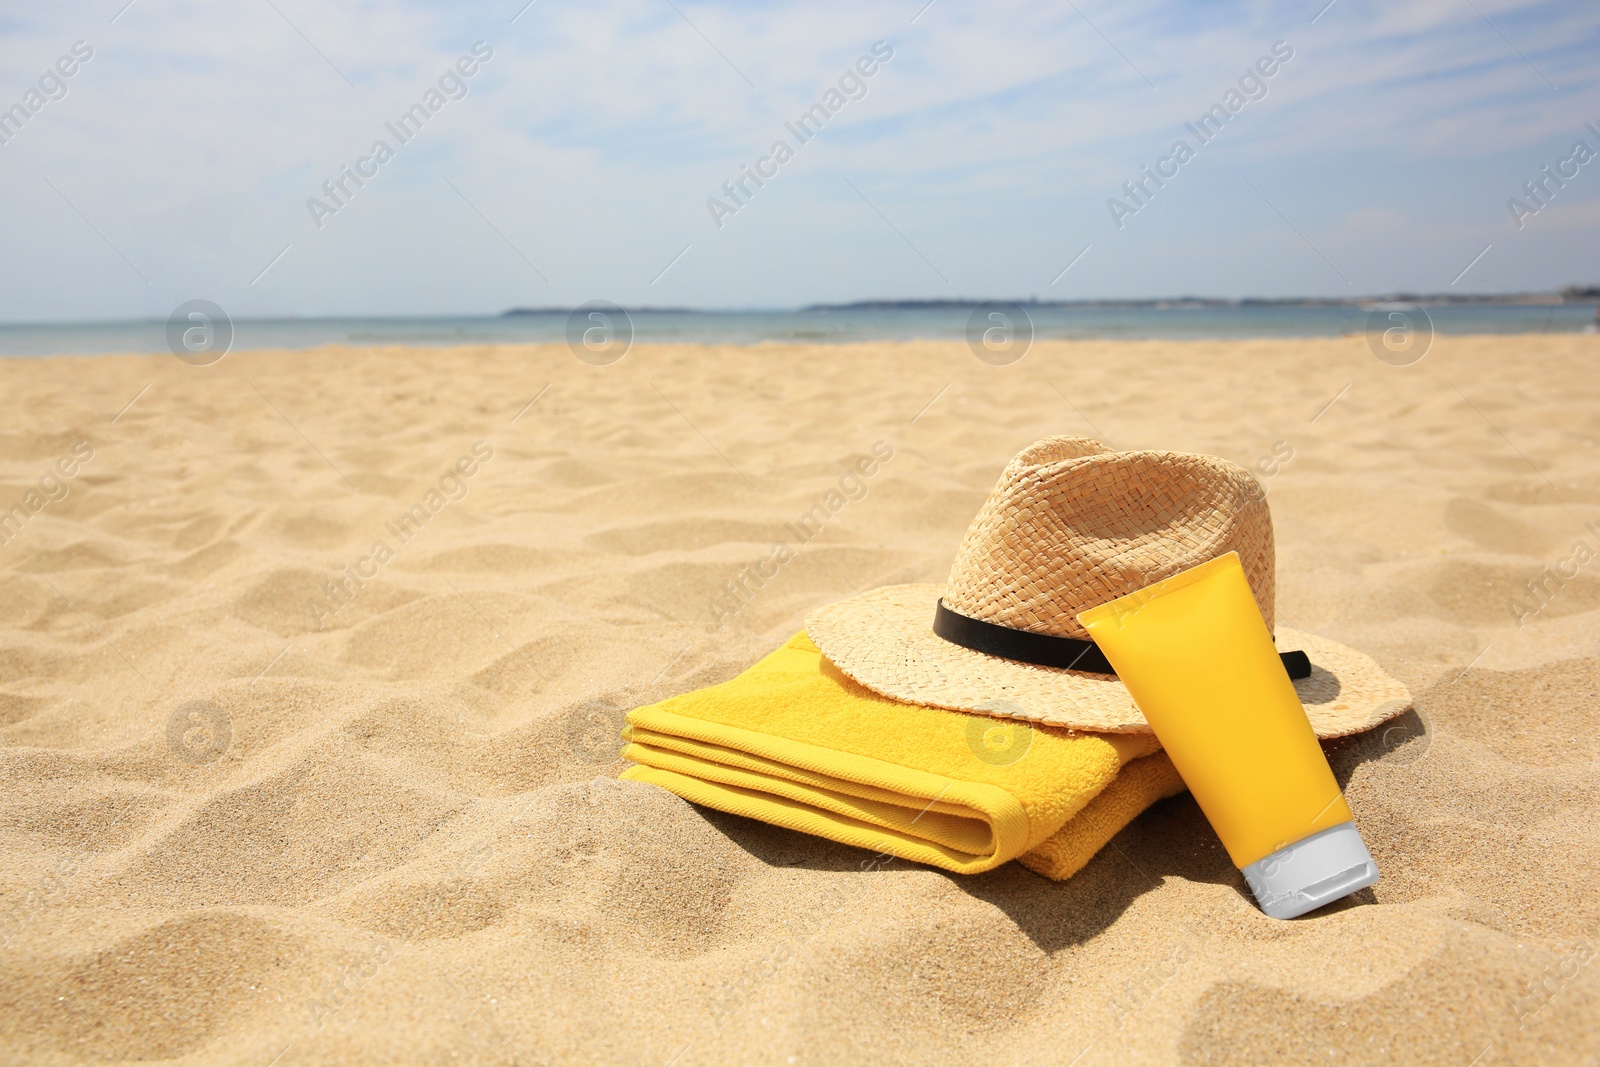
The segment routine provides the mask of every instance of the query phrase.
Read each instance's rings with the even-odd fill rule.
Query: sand
[[[166,355],[1,361],[0,508],[40,503],[0,551],[0,1057],[6,1062],[645,1064],[1600,1063],[1599,836],[1600,560],[1588,561],[1519,621],[1509,602],[1582,542],[1600,552],[1600,337],[1440,338],[1416,366],[1382,365],[1359,339],[1233,343],[1042,343],[1013,367],[985,366],[958,344],[637,348],[618,364],[594,368],[556,347],[348,348],[235,354],[201,369]],[[862,874],[856,850],[706,811],[645,785],[618,781],[616,728],[627,708],[732,676],[798,629],[808,608],[882,583],[942,580],[966,524],[1012,453],[1051,433],[1094,434],[1118,447],[1205,451],[1264,468],[1278,533],[1280,618],[1367,651],[1412,688],[1419,709],[1387,733],[1331,744],[1331,758],[1384,875],[1376,887],[1301,922],[1265,919],[1187,795],[1151,808],[1070,882],[1050,883],[1015,865],[969,879],[898,862]],[[879,440],[894,454],[809,544],[785,530]],[[740,605],[724,589],[788,541],[796,555]],[[414,504],[427,521],[394,532]]]

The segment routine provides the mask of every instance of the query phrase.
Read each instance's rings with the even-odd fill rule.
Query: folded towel
[[[897,702],[871,692],[839,672],[803,632],[731,681],[636,709],[627,716],[623,757],[636,762],[621,777],[657,784],[691,802],[960,873],[980,873],[1017,858],[1046,877],[1066,878],[1082,867],[1119,829],[1155,800],[1183,791],[1183,784],[1151,734],[1095,734]]]
[[[1018,862],[1039,874],[1059,881],[1076,873],[1125,826],[1156,801],[1185,792],[1187,787],[1164,751],[1129,762],[1105,789],[1040,845],[1018,857]]]

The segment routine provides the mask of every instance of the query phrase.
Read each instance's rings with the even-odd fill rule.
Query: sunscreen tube
[[[1291,919],[1378,881],[1378,873],[1279,655],[1236,554],[1232,552],[1077,615],[1123,682],[1248,883],[1263,911],[1274,918]]]

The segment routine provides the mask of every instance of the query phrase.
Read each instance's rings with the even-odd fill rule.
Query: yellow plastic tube
[[[1123,682],[1268,915],[1292,918],[1375,882],[1378,874],[1267,628],[1236,554],[1231,552],[1077,616]]]

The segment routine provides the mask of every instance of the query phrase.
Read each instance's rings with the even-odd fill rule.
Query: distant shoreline
[[[1036,298],[1003,300],[974,298],[894,300],[867,300],[844,303],[817,303],[793,309],[712,309],[640,306],[622,308],[631,314],[733,314],[783,312],[796,313],[877,310],[928,310],[973,308],[988,303],[1009,303],[1028,308],[1093,309],[1184,309],[1268,307],[1350,307],[1366,309],[1385,304],[1420,306],[1556,306],[1578,304],[1600,304],[1600,286],[1572,286],[1551,292],[1488,294],[1434,293],[1427,294],[1399,293],[1348,298],[1295,297],[1277,298],[1251,297],[1237,298],[1181,297],[1041,301]],[[576,307],[554,306],[550,307],[513,307],[502,312],[500,317],[569,315]]]
[[[1340,337],[1393,326],[1394,315],[1441,335],[1492,334],[1596,333],[1596,301],[1516,300],[1458,300],[1433,306],[1405,301],[1358,303],[1268,301],[1027,303],[1013,306],[1015,321],[1025,322],[1035,340],[1137,339],[1168,340]],[[982,321],[996,308],[975,303],[943,302],[876,302],[785,311],[703,311],[657,308],[613,312],[612,326],[629,331],[634,344],[754,345],[764,343],[862,343],[916,340],[966,340],[975,320]],[[300,349],[325,345],[393,345],[572,344],[576,315],[563,309],[524,309],[521,313],[456,316],[232,319],[233,349]],[[172,344],[165,321],[141,320],[88,323],[0,324],[0,357],[168,351]]]

